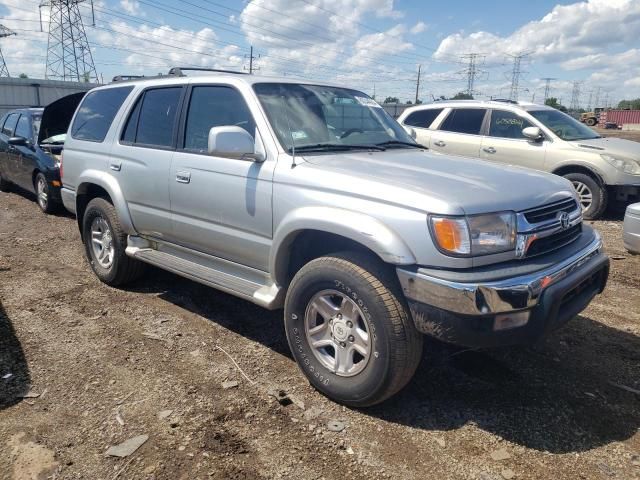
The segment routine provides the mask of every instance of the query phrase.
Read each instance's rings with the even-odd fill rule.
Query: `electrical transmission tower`
[[[88,0],[43,0],[39,8],[49,7],[49,27],[45,78],[82,82],[98,81],[98,76],[80,12],[79,4]],[[93,15],[93,0],[90,0],[92,12]]]
[[[462,73],[467,76],[467,88],[465,93],[472,96],[475,92],[474,87],[476,78],[481,74],[485,72],[479,68],[478,63],[479,53],[471,53],[460,56],[462,59],[468,63],[468,67],[460,73]]]
[[[8,69],[1,50],[0,48],[0,77],[10,77]],[[16,33],[4,26],[0,24],[0,38],[5,38],[16,34]]]
[[[572,95],[569,109],[573,111],[579,110],[580,106],[580,87],[582,82],[580,81],[573,81]]]
[[[598,86],[597,88],[596,86],[595,94],[594,109],[600,106],[599,104],[600,100],[600,96],[601,88],[603,87]]]
[[[551,81],[556,80],[556,78],[546,77],[541,79],[545,81],[544,99],[545,101],[549,98],[551,87]]]
[[[518,101],[519,84],[520,76],[524,73],[521,69],[521,64],[522,60],[526,58],[530,53],[521,53],[516,55],[508,55],[513,58],[513,63],[511,85],[509,100]]]

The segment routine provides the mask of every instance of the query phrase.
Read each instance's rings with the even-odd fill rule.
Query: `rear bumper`
[[[606,284],[609,270],[609,258],[602,253],[602,242],[596,234],[592,242],[563,261],[541,271],[496,281],[455,282],[427,275],[419,270],[415,271],[398,268],[398,276],[417,328],[422,332],[448,342],[473,348],[532,343],[551,331],[563,325],[586,307],[595,295],[602,292]],[[510,322],[517,318],[519,326],[510,327]]]
[[[62,202],[65,208],[71,213],[76,214],[76,195],[75,191],[64,187],[61,190],[61,194]]]
[[[632,253],[640,254],[640,204],[637,204],[628,206],[624,217],[623,234],[623,240],[625,248]]]

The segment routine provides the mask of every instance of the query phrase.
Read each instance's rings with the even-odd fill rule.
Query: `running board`
[[[267,273],[222,259],[171,244],[151,242],[141,238],[129,236],[126,255],[195,281],[243,298],[269,309],[277,309],[283,306],[284,291],[278,286],[271,282]]]

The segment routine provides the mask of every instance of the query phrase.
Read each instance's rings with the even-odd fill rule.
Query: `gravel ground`
[[[593,223],[603,235],[613,265],[608,287],[585,312],[548,340],[534,347],[484,351],[462,351],[429,340],[416,379],[394,399],[372,409],[350,410],[334,404],[310,388],[288,353],[280,312],[268,312],[242,300],[155,269],[126,289],[112,289],[98,282],[84,258],[75,219],[67,215],[43,216],[27,194],[0,193],[0,478],[131,479],[391,478],[414,479],[640,479],[640,256],[631,256],[622,249],[620,216]],[[138,450],[124,458],[105,455],[108,448],[140,435],[149,436]],[[283,406],[268,392],[275,388],[288,393],[291,403]]]

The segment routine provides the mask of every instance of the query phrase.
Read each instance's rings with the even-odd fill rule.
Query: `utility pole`
[[[413,103],[418,104],[419,91],[421,75],[421,66],[419,63],[418,68],[418,70],[416,86],[415,101],[416,102]]]
[[[577,111],[580,107],[580,87],[582,82],[580,81],[574,81],[573,84],[571,101],[569,109],[573,111]]]
[[[10,77],[10,75],[7,66],[0,48],[0,77]],[[17,35],[15,32],[0,24],[0,38],[5,38],[13,35]]]
[[[254,60],[258,60],[261,56],[259,54],[257,57],[253,55],[253,46],[250,46],[250,53],[249,55],[245,55],[244,57],[249,59],[249,69],[248,67],[249,74],[253,74],[253,72],[259,70],[259,67],[254,67]]]
[[[511,85],[509,100],[518,101],[519,85],[519,80],[522,73],[521,68],[521,63],[523,59],[527,57],[530,53],[522,53],[515,55],[508,55],[513,58],[513,63]]]
[[[544,99],[545,103],[546,101],[549,97],[551,88],[551,81],[556,80],[556,78],[547,77],[540,79],[545,81]]]
[[[45,78],[82,82],[94,80],[98,82],[98,77],[79,8],[79,4],[88,0],[43,0],[38,8],[49,7],[49,29],[46,62]],[[93,11],[93,0],[90,1]]]

